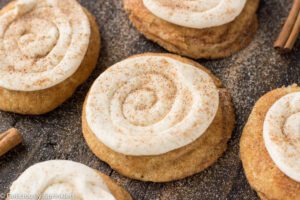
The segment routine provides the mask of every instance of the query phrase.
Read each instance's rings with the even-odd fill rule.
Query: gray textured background
[[[159,46],[147,40],[133,28],[122,8],[122,0],[81,0],[82,4],[90,10],[96,17],[101,29],[102,39],[102,51],[97,68],[87,82],[77,91],[73,97],[53,112],[42,116],[24,116],[8,113],[0,112],[0,132],[14,126],[24,134],[25,140],[24,144],[20,146],[0,159],[0,196],[8,193],[10,184],[27,168],[35,163],[51,159],[67,159],[77,161],[97,169],[110,176],[129,191],[136,200],[164,199],[173,200],[202,199],[258,199],[247,183],[244,175],[239,157],[238,144],[242,129],[256,100],[267,91],[281,86],[299,82],[300,68],[300,45],[299,39],[294,52],[287,55],[280,55],[272,47],[272,43],[276,38],[283,22],[292,4],[292,0],[262,0],[259,11],[260,28],[254,40],[249,47],[229,58],[214,61],[198,60],[214,72],[223,82],[226,87],[231,91],[236,109],[237,117],[237,127],[230,142],[229,147],[224,156],[213,166],[201,173],[183,180],[165,184],[145,183],[128,179],[111,170],[109,166],[102,162],[93,155],[87,146],[81,133],[81,110],[84,98],[93,81],[107,67],[134,54],[152,51],[157,52],[165,52]],[[9,0],[0,0],[0,7],[4,6]]]

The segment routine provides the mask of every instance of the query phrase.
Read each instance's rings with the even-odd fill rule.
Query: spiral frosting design
[[[218,26],[229,23],[235,19],[242,11],[246,4],[246,0],[143,0],[145,7],[151,12],[158,17],[171,23],[186,27],[192,28],[196,28],[200,29]]]
[[[165,56],[148,56],[144,55],[127,59],[111,67],[98,78],[93,85],[88,96],[86,106],[86,117],[88,125],[99,140],[114,151],[127,155],[159,155],[184,146],[189,144],[201,136],[211,124],[215,116],[218,109],[219,99],[219,93],[211,77],[205,72],[193,66]]]
[[[265,119],[264,124],[263,134],[266,147],[272,159],[279,169],[285,174],[296,181],[300,183],[300,92],[296,92],[285,96],[278,100],[269,110],[267,114]]]
[[[19,0],[14,3],[14,8],[3,13],[0,17],[0,86],[10,90],[25,91],[34,91],[48,88],[62,82],[75,73],[83,60],[88,48],[91,31],[90,28],[89,20],[81,6],[74,0]]]
[[[10,189],[10,200],[17,199],[69,199],[92,200],[115,200],[114,196],[111,193],[100,175],[94,170],[82,164],[71,161],[57,160],[49,161],[36,164],[27,169],[12,185]]]

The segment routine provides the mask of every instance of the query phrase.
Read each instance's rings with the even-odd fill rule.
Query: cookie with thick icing
[[[240,143],[240,155],[246,176],[252,188],[257,192],[261,199],[268,200],[282,199],[289,200],[300,200],[300,137],[299,133],[300,111],[300,88],[293,84],[292,86],[280,88],[267,93],[257,101],[252,111],[247,123],[244,128]]]
[[[207,58],[211,59],[227,57],[247,46],[251,42],[258,27],[258,22],[256,12],[259,4],[259,0],[198,0],[194,1],[186,0],[123,0],[125,10],[128,12],[129,18],[136,28],[149,39],[157,43],[169,51],[175,53],[197,59],[200,58]]]
[[[147,53],[131,57],[110,67],[95,81],[88,94],[84,105],[82,119],[84,136],[89,146],[96,156],[107,163],[114,169],[125,176],[143,181],[164,182],[185,178],[201,171],[213,164],[225,151],[233,130],[235,121],[234,113],[230,95],[217,78],[209,71],[199,64],[191,60],[170,54]]]
[[[0,11],[0,110],[24,114],[42,114],[51,111],[60,105],[72,95],[78,86],[86,80],[96,65],[99,53],[100,45],[100,34],[94,17],[75,0],[17,0],[9,4]]]
[[[7,200],[20,199],[75,199],[90,200],[94,199],[101,200],[132,200],[130,194],[124,189],[118,185],[109,177],[101,173],[82,164],[71,161],[61,160],[53,160],[35,164],[23,172],[12,185]]]

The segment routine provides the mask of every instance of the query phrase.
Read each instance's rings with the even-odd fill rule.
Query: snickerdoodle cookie
[[[61,160],[53,160],[36,164],[25,170],[12,185],[8,196],[8,200],[19,199],[63,199],[70,200],[74,199],[89,200],[130,200],[132,199],[128,192],[117,184],[107,176],[82,164],[71,161]]]
[[[125,9],[128,13],[131,21],[135,27],[149,39],[152,40],[171,52],[197,59],[200,58],[220,58],[229,56],[247,46],[253,38],[258,26],[256,13],[260,0],[196,0],[192,1],[188,0],[123,0]]]
[[[0,110],[24,114],[34,114],[34,115],[46,113],[56,108],[69,98],[74,92],[78,86],[86,80],[96,65],[99,53],[100,43],[100,37],[97,24],[93,16],[75,0],[18,0],[10,3],[0,11]]]
[[[185,178],[201,171],[211,165],[223,154],[227,147],[227,143],[231,136],[235,121],[234,113],[230,95],[215,76],[201,65],[191,60],[170,54],[147,53],[131,57],[114,65],[106,70],[93,84],[86,99],[83,110],[83,132],[88,145],[97,157],[106,162],[114,169],[125,176],[145,181],[164,182]]]
[[[248,181],[252,187],[263,200],[300,200],[300,88],[295,85],[287,87],[281,88],[271,91],[259,99],[255,105],[246,125],[244,129],[240,144],[240,154]]]

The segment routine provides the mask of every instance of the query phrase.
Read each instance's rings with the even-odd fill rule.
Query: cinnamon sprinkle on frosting
[[[210,76],[205,72],[193,66],[165,56],[139,56],[134,58],[130,58],[116,64],[100,75],[93,85],[87,98],[86,109],[85,109],[88,125],[100,141],[115,151],[127,155],[157,155],[162,154],[189,144],[201,136],[211,124],[218,110],[219,98],[218,90]]]
[[[74,0],[17,0],[13,8],[0,16],[0,87],[12,90],[21,91],[32,91],[45,89],[60,83],[69,77],[77,70],[85,56],[89,44],[90,34],[90,26],[88,18],[80,5]]]
[[[26,199],[38,199],[43,198],[48,199],[73,199],[90,200],[94,199],[103,200],[115,200],[115,198],[110,191],[101,176],[94,170],[82,164],[71,161],[57,160],[53,160],[36,164],[27,169],[12,185],[10,189],[10,200],[18,199],[26,197]]]
[[[145,7],[151,12],[158,17],[171,23],[179,25],[184,27],[195,28],[199,29],[213,27],[218,26],[229,23],[235,19],[242,11],[246,3],[246,0],[143,0]]]
[[[300,92],[289,94],[279,99],[269,110],[266,116],[264,124],[263,134],[266,147],[270,155],[274,162],[278,167],[281,171],[294,180],[300,182]]]

